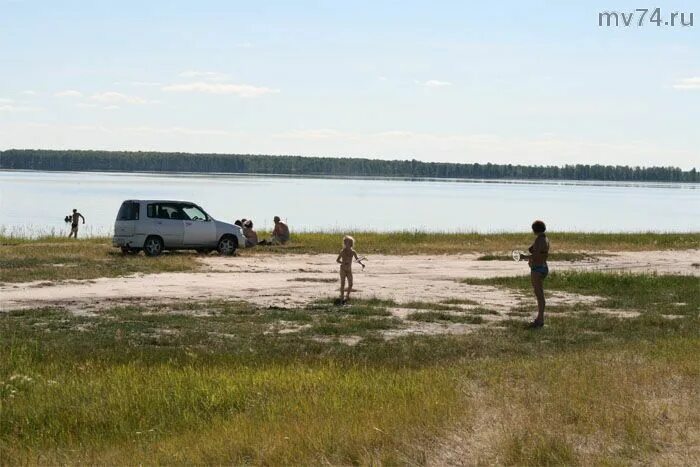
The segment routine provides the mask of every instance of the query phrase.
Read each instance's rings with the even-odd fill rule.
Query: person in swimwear
[[[290,233],[289,228],[287,224],[281,220],[279,216],[274,216],[273,220],[275,225],[272,233],[272,237],[270,241],[273,244],[279,244],[283,245],[289,241],[290,237]]]
[[[340,299],[341,303],[349,302],[351,291],[353,287],[353,283],[352,264],[353,260],[359,260],[358,256],[354,249],[354,238],[350,236],[344,236],[343,241],[344,247],[338,255],[336,262],[340,264]],[[348,283],[347,292],[345,296],[345,286],[346,278]]]
[[[258,245],[258,239],[257,232],[253,229],[253,220],[247,220],[242,226],[242,230],[243,234],[246,239],[245,245],[248,249],[248,247],[253,247]]]
[[[76,210],[78,209],[72,209],[72,215],[70,215],[71,223],[71,230],[68,237],[69,238],[73,237],[77,239],[78,231],[79,221],[82,217],[82,223],[85,224],[85,219],[83,215]]]
[[[539,219],[532,223],[532,230],[536,237],[533,243],[528,250],[530,254],[520,256],[527,259],[531,272],[531,281],[534,293],[537,300],[538,312],[536,319],[528,325],[531,328],[541,328],[544,324],[545,299],[543,287],[544,280],[547,276],[549,272],[547,262],[549,251],[549,240],[545,234],[546,228],[545,223]]]

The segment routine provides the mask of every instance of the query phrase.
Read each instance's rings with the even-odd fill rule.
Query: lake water
[[[271,227],[274,214],[286,218],[292,230],[411,230],[496,232],[501,231],[528,231],[532,220],[542,218],[550,231],[668,231],[677,232],[700,231],[700,184],[548,182],[532,182],[300,178],[234,175],[151,174],[0,171],[0,224],[6,233],[68,233],[63,219],[74,206],[88,219],[83,232],[89,234],[110,234],[118,208],[124,199],[172,199],[196,202],[217,219],[231,222],[242,217],[253,219],[259,231]]]

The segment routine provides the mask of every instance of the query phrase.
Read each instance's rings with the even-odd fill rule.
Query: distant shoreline
[[[593,164],[579,164],[559,166],[519,165],[507,164],[427,162],[415,160],[385,160],[381,159],[313,157],[283,155],[227,154],[208,153],[204,154],[152,152],[63,150],[29,150],[10,149],[0,152],[0,169],[47,171],[196,174],[248,174],[252,175],[333,178],[472,180],[487,181],[519,180],[536,181],[576,181],[696,183],[700,182],[700,175],[696,169],[684,170],[677,167],[636,167]]]

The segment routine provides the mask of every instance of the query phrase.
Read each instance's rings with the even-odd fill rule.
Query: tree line
[[[700,178],[695,168],[685,171],[675,167],[640,167],[578,164],[561,166],[538,166],[498,164],[423,162],[415,160],[384,160],[360,158],[338,158],[241,154],[205,154],[150,152],[60,150],[11,150],[0,151],[0,169],[59,171],[169,172],[232,173],[322,176],[430,178],[570,180],[682,182],[700,182]]]

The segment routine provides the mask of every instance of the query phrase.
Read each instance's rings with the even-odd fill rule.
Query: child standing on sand
[[[344,247],[338,255],[336,262],[340,264],[340,299],[343,304],[350,299],[350,295],[353,285],[352,262],[359,259],[357,254],[353,248],[354,244],[354,238],[350,236],[344,236],[343,241]],[[348,283],[347,292],[345,296],[345,286],[346,278]]]

